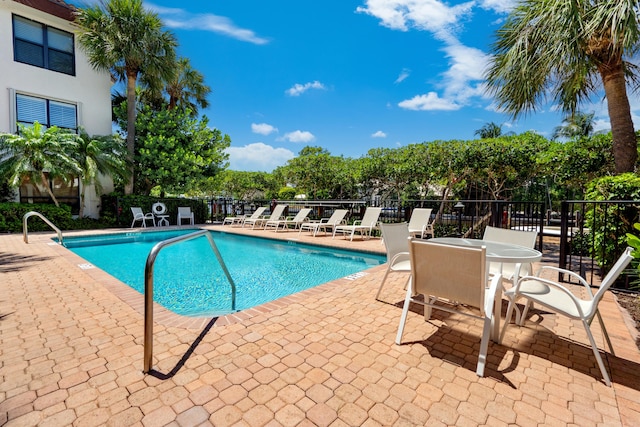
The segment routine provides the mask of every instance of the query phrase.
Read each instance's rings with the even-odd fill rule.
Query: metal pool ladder
[[[203,236],[207,238],[212,249],[219,263],[231,286],[232,296],[232,310],[236,311],[236,286],[217,247],[211,234],[208,230],[201,230],[196,232],[171,238],[158,243],[152,248],[147,258],[145,268],[144,303],[145,308],[144,313],[144,373],[149,373],[152,366],[153,340],[153,270],[156,258],[160,251],[164,248],[182,242],[194,239]]]
[[[25,243],[28,243],[28,231],[27,220],[32,216],[37,216],[40,218],[54,230],[57,234],[59,242],[58,243],[62,245],[63,243],[63,239],[61,230],[57,227],[49,220],[45,216],[38,212],[34,211],[31,211],[26,213],[23,217],[23,239]]]

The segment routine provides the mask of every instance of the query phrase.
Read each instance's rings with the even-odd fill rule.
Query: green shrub
[[[593,181],[589,184],[586,196],[587,200],[600,201],[616,200],[621,201],[639,201],[638,203],[618,204],[597,204],[595,209],[589,209],[585,214],[585,224],[593,235],[593,245],[591,254],[605,271],[615,262],[626,246],[627,234],[633,230],[633,224],[637,222],[640,206],[640,177],[633,173],[627,173],[619,175],[600,178]]]
[[[30,211],[35,211],[40,213],[62,230],[74,229],[71,213],[71,207],[67,205],[62,205],[58,207],[52,204],[29,204],[10,202],[0,203],[0,232],[22,232],[23,226],[23,216]],[[29,231],[51,231],[51,227],[39,218],[35,217],[31,217],[28,221],[28,225]]]

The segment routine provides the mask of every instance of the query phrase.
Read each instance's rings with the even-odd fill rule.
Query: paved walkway
[[[404,277],[399,273],[387,284],[380,303],[374,299],[385,266],[374,267],[355,280],[343,278],[257,308],[218,319],[187,319],[165,312],[156,311],[153,375],[143,375],[143,330],[142,297],[102,271],[78,267],[86,262],[48,239],[54,235],[34,233],[26,245],[20,235],[0,235],[0,425],[15,426],[199,426],[310,426],[515,425],[640,426],[640,353],[614,297],[609,292],[601,307],[617,356],[605,352],[605,362],[615,385],[605,387],[581,326],[538,310],[523,327],[509,327],[503,345],[490,344],[485,378],[475,376],[481,324],[467,317],[434,312],[435,320],[425,323],[419,311],[410,313],[402,346],[393,344],[402,306]],[[382,252],[380,239],[350,242],[338,238],[302,236],[302,240]],[[298,233],[243,232],[278,238],[298,238]],[[600,348],[606,347],[593,322]],[[237,232],[238,228],[224,227],[226,231]]]

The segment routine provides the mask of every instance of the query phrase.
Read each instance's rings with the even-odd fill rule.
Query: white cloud
[[[453,6],[439,0],[366,0],[366,6],[357,8],[358,12],[366,13],[379,19],[383,25],[393,29],[405,31],[412,29],[430,32],[435,38],[443,43],[442,49],[449,64],[448,70],[440,75],[441,80],[433,85],[443,96],[432,91],[425,95],[417,95],[411,99],[402,101],[398,105],[403,108],[415,110],[456,110],[470,104],[474,98],[488,99],[484,84],[484,74],[490,57],[481,50],[463,45],[455,36],[461,21],[469,17],[473,7],[479,5],[496,10],[508,9],[515,0],[484,0],[470,1]],[[404,70],[395,83],[401,82],[405,77]]]
[[[364,13],[375,17],[381,20],[381,25],[397,30],[406,31],[411,28],[429,31],[442,38],[447,38],[454,31],[460,19],[469,15],[474,4],[472,1],[453,6],[449,6],[443,2],[436,0],[366,0],[366,6],[357,8],[356,12]]]
[[[239,40],[259,45],[267,44],[270,40],[258,36],[251,30],[237,27],[229,18],[212,14],[194,14],[183,9],[177,8],[164,7],[145,2],[145,7],[156,12],[162,20],[164,25],[170,28],[176,28],[190,30],[199,30],[208,31],[216,33]]]
[[[410,73],[410,70],[405,68],[406,69],[403,69],[397,78],[394,83],[396,84],[400,83],[409,77]]]
[[[479,0],[479,6],[485,9],[492,10],[498,13],[507,13],[511,11],[515,6],[517,0]]]
[[[306,131],[295,130],[297,131],[290,132],[285,134],[282,139],[290,142],[297,143],[307,143],[311,142],[315,140],[315,136],[311,133]]]
[[[251,125],[251,129],[253,133],[264,135],[268,135],[272,133],[277,133],[278,129],[273,126],[266,123],[259,123],[261,124],[252,123]]]
[[[298,83],[293,86],[285,91],[288,95],[293,96],[299,96],[310,89],[326,90],[326,87],[322,83],[318,81],[313,81],[315,82],[310,82],[303,84]]]
[[[460,104],[466,104],[471,97],[481,97],[485,96],[484,73],[489,62],[489,56],[480,50],[457,43],[447,45],[443,48],[449,61],[450,68],[443,75],[443,80],[441,84],[444,88],[444,97],[453,99]]]
[[[411,99],[400,102],[398,106],[404,109],[419,111],[451,111],[460,109],[462,107],[451,100],[440,98],[436,92],[430,92],[425,95],[417,95]]]
[[[386,138],[387,134],[382,131],[379,130],[371,135],[371,137],[376,138]]]
[[[229,155],[229,167],[231,170],[246,171],[261,171],[270,172],[279,166],[283,166],[289,160],[296,156],[293,152],[284,148],[276,148],[261,142],[256,142],[240,147],[229,147],[226,151]]]

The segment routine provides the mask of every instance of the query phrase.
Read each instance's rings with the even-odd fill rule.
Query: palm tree
[[[600,89],[599,78],[607,100],[613,140],[613,153],[617,173],[633,171],[637,160],[637,144],[626,89],[627,77],[633,82],[638,81],[638,68],[625,58],[632,57],[639,47],[640,31],[637,15],[640,4],[640,0],[597,0],[587,1],[565,0],[522,0],[513,10],[503,26],[498,31],[489,68],[486,74],[490,92],[496,96],[499,107],[516,117],[524,112],[535,111],[548,94],[568,114],[575,113],[580,102]]]
[[[578,137],[587,137],[593,134],[594,127],[593,120],[595,113],[589,113],[575,112],[574,114],[568,116],[563,119],[564,124],[555,128],[552,135],[552,139],[557,139],[561,137],[570,139]]]
[[[68,181],[81,171],[77,161],[68,154],[76,150],[78,143],[78,135],[54,126],[46,129],[40,123],[36,122],[31,126],[25,126],[19,123],[19,134],[0,134],[0,176],[7,177],[11,186],[16,187],[25,182],[43,186],[55,204],[59,207],[59,203],[49,186],[49,178],[60,178],[64,181]]]
[[[162,30],[162,23],[157,14],[144,9],[142,0],[108,0],[108,2],[79,10],[75,21],[79,24],[78,41],[87,53],[90,64],[97,69],[110,71],[120,80],[126,80],[127,110],[127,148],[131,161],[135,153],[136,85],[139,76],[144,75],[146,81],[170,80],[175,71],[175,50],[177,43],[174,36],[169,32]],[[124,191],[130,195],[133,191],[133,172]]]
[[[88,186],[93,185],[97,194],[102,194],[102,186],[98,176],[101,174],[128,180],[130,172],[130,166],[127,160],[127,148],[121,139],[117,135],[97,136],[90,136],[83,130],[81,130],[77,148],[73,154],[80,167],[80,176],[82,184],[81,198],[79,212],[79,217],[83,218],[85,195]]]
[[[493,122],[489,122],[484,125],[473,133],[481,138],[481,139],[496,138],[502,135],[502,126],[498,124]]]
[[[160,107],[165,101],[162,97],[162,92],[166,93],[168,100],[168,108],[170,109],[178,107],[191,110],[192,114],[197,116],[199,108],[207,108],[209,104],[206,98],[212,90],[208,86],[204,84],[204,76],[199,72],[191,67],[189,58],[179,58],[176,64],[176,70],[173,76],[167,81],[163,82],[164,86],[161,91],[149,85],[142,95],[145,100],[155,107],[162,108]]]

